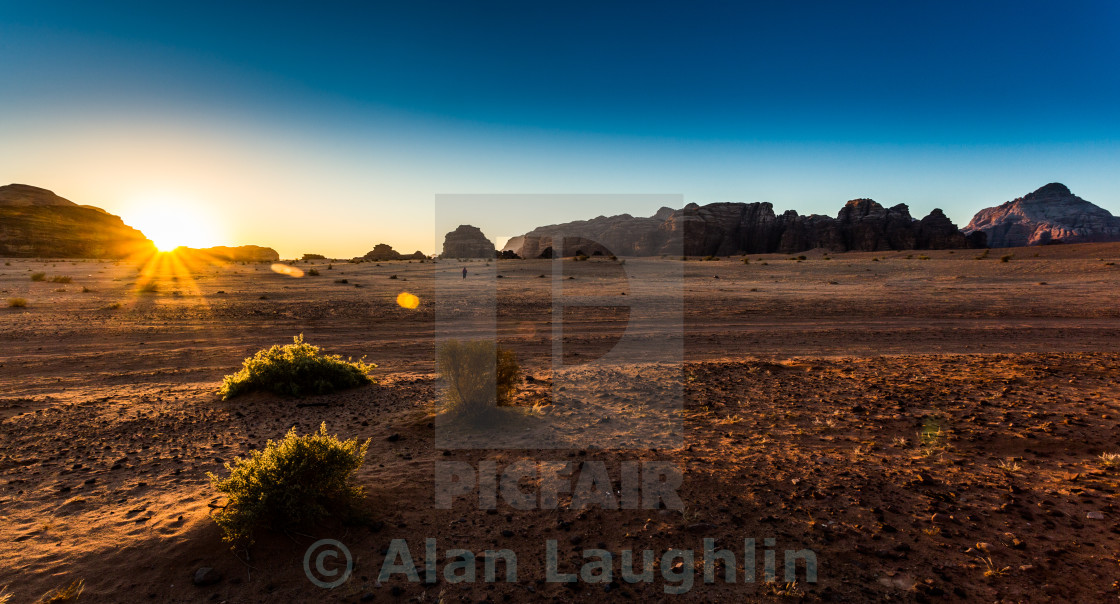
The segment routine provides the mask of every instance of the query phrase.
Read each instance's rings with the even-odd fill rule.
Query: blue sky
[[[271,245],[287,256],[309,252],[357,256],[383,240],[404,251],[433,251],[434,195],[465,193],[683,193],[685,201],[771,201],[778,210],[835,214],[846,199],[869,196],[885,204],[907,203],[918,217],[939,206],[963,226],[974,212],[1058,180],[1086,199],[1120,214],[1120,4],[1110,1],[1070,3],[1015,2],[956,7],[942,3],[518,3],[474,2],[310,5],[305,3],[79,3],[15,1],[0,10],[0,181],[42,185],[80,203],[98,204],[126,218],[143,204],[176,203],[219,218],[222,241]],[[539,223],[614,213],[650,214],[657,207],[583,207],[541,208]],[[495,224],[490,229],[517,230],[519,225]]]

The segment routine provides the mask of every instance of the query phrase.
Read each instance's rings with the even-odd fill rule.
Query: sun
[[[169,252],[183,246],[195,248],[210,247],[221,244],[218,224],[196,206],[175,200],[155,199],[141,204],[127,214],[126,223],[139,230],[154,243],[160,252]]]

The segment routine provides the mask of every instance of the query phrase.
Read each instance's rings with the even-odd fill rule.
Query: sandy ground
[[[1120,596],[1120,469],[1107,469],[1097,456],[1120,451],[1120,284],[1120,244],[1100,244],[976,252],[806,253],[804,261],[774,254],[712,261],[628,258],[627,267],[663,276],[627,283],[617,262],[564,262],[562,280],[547,261],[348,264],[296,264],[321,275],[290,278],[261,265],[169,267],[143,275],[125,262],[8,260],[0,268],[0,299],[25,298],[26,308],[0,308],[0,581],[19,603],[80,578],[86,582],[81,602],[162,601],[184,602],[637,600],[668,600],[660,574],[653,583],[555,584],[544,581],[544,544],[557,539],[562,570],[575,573],[585,549],[693,549],[701,558],[704,537],[741,554],[743,538],[764,539],[775,538],[777,553],[808,548],[817,553],[819,581],[791,586],[764,582],[704,585],[700,569],[685,600],[736,602],[752,598],[827,600],[1116,601]],[[303,528],[266,536],[248,552],[230,550],[207,515],[218,500],[205,474],[294,427],[306,433],[325,421],[332,433],[373,440],[361,478],[373,523]],[[450,510],[433,509],[433,467],[443,461],[511,463],[519,459],[603,463],[616,474],[625,460],[669,461],[684,470],[683,510],[566,509],[519,511],[503,503],[492,513],[463,498]],[[520,356],[531,378],[516,399],[528,412],[517,448],[437,448],[434,336],[472,334],[474,325],[455,307],[449,321],[431,305],[434,294],[467,300],[485,286],[487,274],[500,274],[495,331]],[[300,334],[326,351],[375,361],[378,384],[328,396],[290,399],[258,394],[221,403],[215,388],[250,353]],[[398,576],[378,586],[376,578],[391,539],[406,539],[418,559],[429,536],[444,549],[511,549],[519,554],[517,583],[409,583]],[[615,346],[627,326],[623,294],[645,306],[630,332],[652,354],[683,350],[683,366],[635,358],[606,370],[576,368],[575,378],[553,372],[553,292],[559,282],[566,296],[600,301],[564,312],[564,362],[593,362]],[[354,577],[329,592],[310,584],[302,568],[304,551],[319,537],[342,540],[354,555]],[[198,567],[215,568],[221,580],[202,587],[191,582]],[[677,383],[684,404],[653,410],[648,402],[670,396]],[[420,308],[403,309],[394,302],[402,290],[420,296]],[[660,429],[626,422],[651,415]],[[450,279],[466,265],[469,278]]]

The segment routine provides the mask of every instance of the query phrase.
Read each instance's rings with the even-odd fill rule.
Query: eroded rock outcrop
[[[471,225],[461,225],[445,235],[441,257],[446,258],[495,258],[497,253],[494,244],[483,233],[480,229]]]
[[[791,210],[776,216],[771,203],[714,203],[705,205],[689,204],[679,210],[663,208],[650,218],[636,218],[626,214],[537,228],[522,236],[512,238],[505,248],[527,258],[546,257],[557,252],[564,256],[601,254],[627,256],[676,255],[698,256],[761,253],[793,253],[818,248],[840,251],[855,250],[930,249],[984,247],[983,236],[968,238],[938,208],[920,221],[911,217],[905,203],[887,209],[869,198],[848,201],[836,218],[822,215],[802,216]]]
[[[126,225],[121,218],[95,207],[79,205],[42,188],[19,184],[0,187],[0,256],[17,257],[92,258],[122,258],[155,254],[156,247],[140,231]]]
[[[964,230],[967,234],[984,233],[990,247],[1015,247],[1044,244],[1120,241],[1120,219],[1109,212],[1073,194],[1064,184],[1050,183],[1025,196],[978,212]]]
[[[426,255],[419,251],[409,255],[403,255],[393,249],[390,245],[384,243],[380,243],[375,245],[371,251],[360,257],[353,259],[357,261],[363,260],[379,262],[383,261],[400,260],[425,259]]]
[[[207,248],[178,248],[187,250],[219,260],[231,262],[274,262],[279,260],[279,254],[273,248],[253,245],[245,245],[241,246],[218,246]]]

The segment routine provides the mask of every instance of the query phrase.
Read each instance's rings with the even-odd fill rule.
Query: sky
[[[73,201],[102,207],[136,226],[169,229],[190,244],[267,245],[287,258],[313,252],[335,257],[359,256],[382,241],[403,252],[436,252],[441,239],[436,196],[491,194],[615,194],[605,200],[552,204],[504,217],[480,210],[475,223],[492,237],[514,236],[539,225],[620,213],[652,215],[658,196],[680,195],[686,203],[769,201],[778,210],[835,215],[846,200],[868,196],[888,206],[905,202],[917,218],[939,206],[961,227],[980,209],[1019,197],[1049,182],[1062,182],[1088,200],[1120,215],[1120,5],[1116,2],[803,2],[405,2],[401,3],[69,2],[7,0],[0,7],[0,180],[45,187]]]

